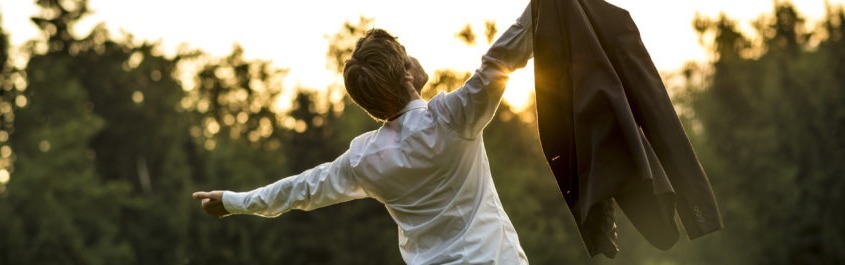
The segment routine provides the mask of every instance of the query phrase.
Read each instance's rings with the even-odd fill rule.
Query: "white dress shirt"
[[[405,262],[409,264],[528,264],[527,259],[520,245],[517,234],[500,201],[492,178],[481,131],[492,118],[501,100],[509,74],[515,69],[523,66],[532,55],[532,38],[530,34],[530,9],[526,9],[518,21],[505,32],[482,58],[482,66],[462,87],[451,93],[440,93],[428,102],[421,100],[411,101],[396,119],[386,122],[380,129],[362,134],[351,142],[349,150],[333,161],[249,192],[224,192],[223,201],[225,208],[233,214],[250,214],[273,217],[294,209],[306,211],[350,200],[370,197],[382,202],[398,226],[399,249]]]

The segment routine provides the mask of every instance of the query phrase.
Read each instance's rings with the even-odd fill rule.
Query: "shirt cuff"
[[[247,212],[244,205],[245,198],[247,197],[247,192],[240,192],[224,191],[223,193],[222,200],[224,207],[229,213],[234,214],[246,214]]]

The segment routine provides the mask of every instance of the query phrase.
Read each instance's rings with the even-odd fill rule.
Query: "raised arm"
[[[482,65],[462,87],[455,91],[444,95],[440,95],[432,100],[433,105],[447,124],[459,134],[468,138],[475,138],[492,118],[502,98],[510,73],[517,69],[525,66],[527,62],[533,55],[533,40],[531,30],[531,11],[529,5],[515,23],[508,28],[496,41],[482,58]]]
[[[309,211],[318,208],[355,199],[363,198],[367,196],[352,174],[348,158],[347,152],[338,157],[335,161],[323,164],[294,176],[281,179],[269,185],[246,192],[235,192],[227,191],[223,192],[222,201],[227,212],[234,214],[252,214],[267,217],[275,217],[294,209]]]

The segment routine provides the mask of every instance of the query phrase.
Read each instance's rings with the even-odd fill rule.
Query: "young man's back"
[[[471,137],[460,136],[443,118],[449,112],[436,106],[449,95],[441,94],[427,104],[421,100],[412,102],[407,112],[378,130],[362,135],[353,141],[348,155],[351,175],[368,194],[384,204],[399,227],[399,246],[405,260],[410,264],[440,264],[449,262],[518,264],[526,259],[520,245],[514,228],[503,209],[492,180],[481,134]]]
[[[398,225],[400,250],[405,261],[410,264],[527,264],[527,259],[521,247],[516,233],[502,206],[493,182],[481,131],[492,118],[501,100],[509,73],[516,68],[524,66],[532,51],[529,10],[505,32],[482,59],[482,67],[457,91],[437,95],[429,102],[419,99],[410,102],[379,129],[363,134],[352,141],[349,150],[332,162],[323,164],[296,176],[285,178],[267,186],[243,193],[223,192],[222,203],[228,213],[276,216],[293,209],[308,210],[355,199],[371,197],[384,204]]]

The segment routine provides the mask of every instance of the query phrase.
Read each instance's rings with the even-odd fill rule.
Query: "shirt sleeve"
[[[474,138],[491,120],[502,98],[510,73],[515,70],[524,67],[529,59],[533,56],[533,39],[531,31],[531,11],[529,5],[517,21],[505,31],[482,57],[482,65],[461,88],[432,100],[436,109],[440,112],[443,121],[463,137]]]
[[[275,217],[294,209],[308,211],[330,205],[366,197],[367,195],[358,183],[353,175],[348,157],[348,151],[332,162],[322,164],[314,168],[305,171],[298,175],[287,177],[266,186],[247,192],[238,192],[224,191],[223,196],[223,203],[226,210],[233,214],[252,214],[267,217]]]

